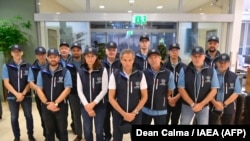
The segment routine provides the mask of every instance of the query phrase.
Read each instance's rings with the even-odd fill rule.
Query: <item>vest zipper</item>
[[[51,79],[51,96],[50,94],[51,98],[51,102],[53,99],[53,87],[54,79],[54,75]]]
[[[155,89],[156,79],[156,78],[155,76],[153,83],[153,89],[151,101],[151,109],[153,109],[153,105],[154,101],[153,103]],[[158,79],[157,78],[157,80],[158,80]]]
[[[91,87],[92,83],[91,78],[91,72],[89,75],[90,86],[89,87],[90,91],[89,96],[90,94],[90,102],[92,102],[92,93],[91,95],[92,91],[92,85]]]
[[[129,100],[129,78],[127,81],[127,103],[126,112],[128,112]]]

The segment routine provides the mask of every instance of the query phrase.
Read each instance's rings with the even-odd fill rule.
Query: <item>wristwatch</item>
[[[193,103],[189,106],[192,108],[194,107],[195,103]]]
[[[227,106],[224,101],[223,103],[223,107],[226,108]]]
[[[58,103],[54,102],[55,106],[59,107],[58,106]]]
[[[136,108],[134,111],[135,114],[139,114],[139,112]]]

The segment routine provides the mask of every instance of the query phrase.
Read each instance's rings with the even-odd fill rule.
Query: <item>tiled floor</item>
[[[6,102],[2,102],[3,113],[2,118],[0,121],[0,141],[13,141],[14,138],[13,135],[11,127],[10,118],[10,114],[7,103]],[[34,121],[34,136],[36,139],[36,141],[44,141],[43,133],[42,131],[40,119],[35,103],[33,101],[32,109]],[[19,123],[21,130],[21,141],[28,141],[25,119],[23,113],[22,109],[20,109],[19,118]],[[75,137],[75,135],[73,134],[71,129],[70,126],[68,126],[68,131],[69,141],[73,141],[73,140]],[[122,140],[126,141],[130,141],[130,137],[127,133]],[[71,123],[71,116],[69,111],[68,121],[69,125]]]

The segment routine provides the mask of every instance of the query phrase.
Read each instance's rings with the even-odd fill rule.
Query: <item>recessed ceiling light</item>
[[[128,13],[132,13],[132,10],[128,10]]]
[[[135,3],[135,0],[129,0],[129,3]]]
[[[62,14],[60,12],[56,12],[56,14]]]
[[[98,7],[102,9],[106,7],[104,5],[100,5],[100,6]]]
[[[160,6],[155,7],[158,9],[162,9],[164,7],[160,5]]]

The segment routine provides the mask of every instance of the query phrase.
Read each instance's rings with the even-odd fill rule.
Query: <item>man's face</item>
[[[36,59],[40,62],[45,62],[46,60],[46,54],[44,53],[45,54],[39,53],[41,54],[36,54]]]
[[[127,53],[123,54],[120,60],[123,68],[127,70],[129,70],[133,68],[134,60],[134,56],[130,53]]]
[[[150,54],[152,55],[148,56],[148,62],[152,68],[155,68],[160,67],[161,63],[161,56],[157,54]]]
[[[139,43],[141,49],[148,49],[150,44],[150,41],[146,39],[142,39]]]
[[[195,67],[202,67],[204,63],[205,57],[205,55],[203,54],[194,54],[192,55],[191,56],[192,62]]]
[[[61,55],[64,56],[68,56],[70,52],[69,46],[68,48],[66,45],[64,45],[60,47],[59,50]]]
[[[230,62],[226,61],[219,61],[221,62],[216,62],[217,70],[218,68],[219,72],[223,73],[224,72],[227,70],[230,64]]]
[[[81,49],[77,47],[73,47],[71,50],[72,56],[75,58],[80,58],[82,53],[82,50]]]
[[[20,51],[16,49],[12,51],[11,50],[11,55],[13,58],[14,59],[21,59],[23,55],[23,51]]]
[[[59,62],[60,58],[58,55],[51,54],[50,56],[49,54],[48,58],[47,56],[49,64],[52,66],[57,66]]]
[[[209,41],[207,44],[207,48],[209,52],[214,52],[218,50],[219,43],[216,41]]]
[[[174,59],[178,59],[179,55],[179,49],[175,48],[171,48],[173,49],[170,49],[168,53],[170,57],[170,58]]]
[[[110,58],[114,59],[116,57],[117,53],[117,48],[106,48],[106,55],[109,59]]]

